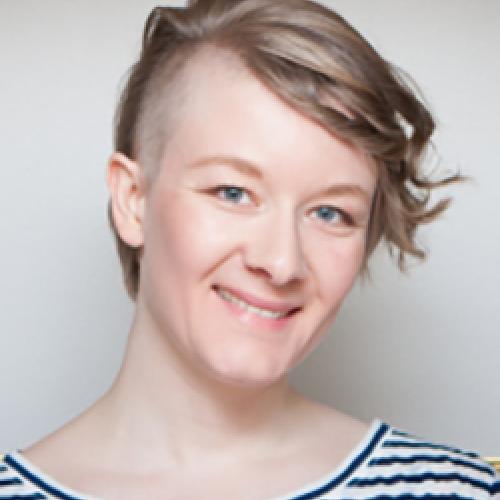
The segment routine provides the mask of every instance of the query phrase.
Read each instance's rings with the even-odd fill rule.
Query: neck
[[[107,434],[118,443],[127,442],[127,452],[145,454],[145,449],[150,460],[155,455],[164,463],[199,463],[200,456],[212,455],[215,449],[220,456],[260,456],[264,451],[285,443],[294,427],[292,419],[304,400],[290,387],[286,378],[267,384],[247,386],[229,384],[205,373],[184,358],[168,341],[166,332],[157,331],[141,314],[136,314],[132,327],[123,364],[115,382],[109,391],[99,402],[103,415],[110,416]]]

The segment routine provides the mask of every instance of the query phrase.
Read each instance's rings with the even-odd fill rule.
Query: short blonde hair
[[[172,106],[166,106],[161,120],[147,118],[161,102],[176,103],[175,83],[186,63],[202,47],[209,45],[235,53],[253,74],[290,105],[374,158],[379,166],[378,180],[367,237],[365,267],[367,259],[382,238],[388,243],[391,253],[396,251],[399,268],[404,269],[407,254],[423,260],[425,253],[415,242],[415,234],[419,225],[433,220],[446,209],[450,199],[441,200],[435,206],[429,207],[430,192],[435,188],[461,179],[459,174],[433,181],[422,174],[421,163],[434,129],[433,117],[409,83],[410,79],[381,57],[365,39],[337,13],[309,0],[191,0],[185,8],[157,7],[150,14],[145,25],[141,52],[138,61],[132,66],[115,114],[115,149],[136,160],[145,150],[158,163],[168,138],[169,110]],[[115,237],[127,292],[133,301],[137,297],[140,275],[140,249],[129,246],[121,240],[114,224],[110,203],[108,207],[108,217]],[[340,103],[349,116],[338,111],[332,102]]]

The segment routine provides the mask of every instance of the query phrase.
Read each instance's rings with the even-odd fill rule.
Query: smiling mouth
[[[246,302],[228,291],[215,285],[213,288],[222,299],[241,308],[241,309],[249,312],[266,319],[278,320],[290,316],[299,310],[301,308],[293,308],[287,311],[273,311],[255,306]]]

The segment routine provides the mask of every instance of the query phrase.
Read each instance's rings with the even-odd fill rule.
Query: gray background
[[[0,414],[0,450],[25,447],[81,411],[107,389],[119,367],[133,310],[121,285],[120,270],[105,216],[106,201],[105,166],[111,150],[111,121],[120,79],[138,52],[141,28],[153,1],[0,0],[0,119],[1,173],[0,220],[2,279],[0,290],[0,371],[2,391]],[[420,232],[420,241],[431,250],[428,263],[412,267],[409,276],[401,276],[381,249],[372,262],[373,281],[355,287],[328,338],[292,375],[293,382],[310,395],[368,421],[375,416],[428,438],[489,454],[500,454],[500,314],[499,133],[500,100],[499,93],[500,2],[496,0],[340,0],[329,2],[359,28],[386,57],[406,69],[419,82],[440,124],[435,140],[442,165],[472,175],[476,181],[453,190],[457,200],[445,218]]]

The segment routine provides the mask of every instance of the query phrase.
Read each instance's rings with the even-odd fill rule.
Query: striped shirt
[[[365,437],[343,462],[330,473],[311,484],[274,500],[472,500],[500,499],[500,477],[491,466],[483,461],[477,454],[448,446],[429,442],[395,428],[379,420],[374,420]],[[13,451],[0,458],[0,500],[46,499],[85,500],[98,500],[71,490],[49,477],[23,457],[21,452]]]

